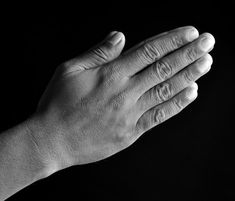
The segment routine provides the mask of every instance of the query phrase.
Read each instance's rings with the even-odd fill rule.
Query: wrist
[[[27,122],[28,132],[31,143],[32,142],[34,149],[37,153],[39,159],[44,166],[44,170],[43,170],[45,177],[49,176],[54,173],[60,170],[68,167],[72,165],[71,161],[66,153],[63,138],[65,132],[61,125],[56,122],[55,118],[50,117],[50,118],[43,114],[38,114],[36,113],[29,118]]]
[[[49,140],[44,138],[46,137],[48,132],[46,127],[43,123],[40,117],[36,115],[32,115],[25,123],[25,125],[27,129],[27,137],[30,145],[30,149],[35,153],[37,159],[40,163],[42,167],[42,173],[43,177],[46,177],[52,174],[58,170],[56,163],[56,160],[53,159],[52,153],[51,149],[49,145]]]
[[[38,180],[45,178],[47,175],[47,167],[45,162],[39,151],[35,141],[32,136],[32,132],[31,128],[33,124],[31,119],[28,119],[20,124],[0,134],[0,199],[9,197],[11,195],[23,188]]]

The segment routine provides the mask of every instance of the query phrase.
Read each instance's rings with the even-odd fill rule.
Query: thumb
[[[109,62],[119,56],[124,47],[125,43],[125,37],[123,33],[115,31],[112,31],[103,41],[88,50],[88,51],[81,55],[76,58],[72,59],[73,60],[69,63],[72,64],[74,71],[76,67],[77,70],[82,70],[94,68],[98,66]]]

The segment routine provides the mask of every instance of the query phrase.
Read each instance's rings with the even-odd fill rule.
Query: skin
[[[95,162],[106,158],[126,148],[136,141],[142,134],[180,112],[188,105],[196,99],[198,86],[195,81],[208,72],[212,63],[212,58],[208,53],[214,47],[215,39],[211,34],[205,33],[200,35],[194,27],[188,26],[163,33],[143,41],[132,48],[121,54],[125,41],[124,35],[119,32],[111,32],[106,39],[83,54],[60,65],[57,69],[38,105],[36,112],[26,121],[0,135],[0,200],[3,200],[30,184],[67,167]],[[201,41],[205,42],[203,46]]]

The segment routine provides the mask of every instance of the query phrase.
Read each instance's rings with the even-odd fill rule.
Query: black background
[[[56,67],[61,63],[83,52],[100,41],[112,30],[122,31],[126,37],[126,45],[124,51],[146,38],[154,35],[180,26],[191,25],[195,26],[200,33],[209,32],[213,34],[216,40],[216,44],[212,54],[214,61],[211,71],[197,82],[199,86],[199,95],[196,101],[175,117],[144,134],[138,141],[128,148],[113,156],[97,163],[69,168],[59,172],[24,189],[10,198],[9,201],[28,200],[230,200],[234,199],[235,166],[234,161],[234,128],[233,124],[234,90],[234,37],[232,13],[227,9],[231,6],[221,7],[215,7],[214,3],[207,7],[202,3],[197,2],[182,9],[179,9],[183,3],[176,5],[169,4],[161,5],[159,3],[146,6],[147,1],[131,6],[114,1],[102,9],[98,8],[90,1],[90,6],[76,5],[70,5],[60,9],[53,7],[46,9],[42,9],[35,5],[29,8],[25,6],[12,5],[6,8],[6,12],[1,19],[2,45],[1,77],[0,81],[1,91],[0,105],[1,109],[1,132],[21,122],[34,112],[39,99],[46,87]]]

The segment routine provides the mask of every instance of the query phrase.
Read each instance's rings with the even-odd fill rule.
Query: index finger
[[[155,36],[143,41],[132,48],[115,60],[113,61],[115,66],[118,68],[120,75],[125,76],[131,76],[135,74],[142,69],[158,60],[167,54],[177,49],[194,40],[199,37],[199,33],[198,33],[197,29],[191,26],[187,26],[178,28],[162,34]]]

